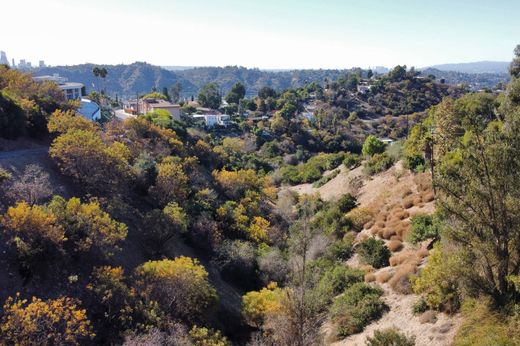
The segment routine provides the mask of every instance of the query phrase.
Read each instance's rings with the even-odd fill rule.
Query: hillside
[[[366,71],[350,71],[335,79],[278,92],[268,88],[247,100],[243,87],[237,86],[229,103],[234,123],[209,128],[184,117],[179,121],[166,111],[96,122],[77,114],[78,102],[68,102],[56,84],[34,82],[29,74],[0,65],[0,275],[2,309],[0,313],[0,344],[72,345],[246,345],[250,346],[379,345],[498,345],[515,346],[519,344],[517,307],[520,295],[520,135],[520,46],[507,92],[470,92],[398,65],[386,74],[373,76]],[[131,85],[149,80],[172,81],[180,75],[145,64],[121,70]],[[208,94],[220,104],[219,88],[205,88]],[[101,94],[98,100],[110,107],[113,101]],[[229,78],[224,68],[216,78]],[[246,106],[247,116],[238,108]]]

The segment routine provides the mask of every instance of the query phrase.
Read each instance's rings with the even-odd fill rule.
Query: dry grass
[[[422,203],[422,199],[421,199],[420,195],[416,195],[413,199],[413,205],[416,206],[420,205]]]
[[[366,283],[367,281],[367,283],[376,281],[376,275],[373,273],[366,273],[364,279]]]
[[[393,276],[393,274],[391,271],[387,270],[379,272],[376,276],[376,281],[381,284],[384,283],[388,282]]]
[[[428,191],[430,192],[423,192],[422,196],[421,197],[422,201],[426,203],[433,201],[435,197],[433,191]]]
[[[388,240],[393,236],[397,234],[395,230],[396,229],[391,228],[387,228],[383,230],[382,234],[382,238]]]
[[[422,248],[420,249],[416,252],[416,256],[421,259],[425,258],[425,257],[429,256],[429,252],[426,248]]]
[[[390,240],[393,241],[401,241],[402,243],[402,239],[403,240],[401,236],[397,235],[395,235],[391,237]]]
[[[364,229],[369,229],[373,227],[374,225],[374,221],[372,220],[364,224]]]
[[[380,212],[376,218],[376,223],[379,222],[383,222],[383,223],[387,221],[388,213],[386,212],[381,212],[381,214]]]
[[[379,228],[384,228],[385,226],[385,222],[381,221],[377,221],[379,222],[376,222],[375,226],[377,226]]]
[[[410,279],[412,275],[416,274],[417,270],[417,263],[413,261],[412,262],[404,264],[398,267],[395,273],[392,277],[388,282],[391,288],[395,291],[402,294],[412,294],[412,289]]]
[[[409,188],[406,189],[406,190],[402,192],[401,197],[404,198],[411,195],[413,193],[411,189]]]
[[[395,212],[394,217],[395,217],[400,220],[403,220],[409,217],[409,212],[405,211],[401,211],[396,213]]]
[[[408,196],[410,197],[405,198],[402,203],[404,209],[409,209],[414,206],[414,204],[412,196]]]
[[[386,227],[390,228],[394,228],[397,227],[401,224],[401,220],[397,219],[392,219],[386,223]]]
[[[391,241],[387,243],[387,246],[390,251],[395,252],[402,250],[403,246],[403,243],[399,240],[391,240]]]
[[[402,264],[406,262],[409,262],[415,259],[416,259],[416,252],[412,250],[406,250],[408,251],[397,253],[399,254],[394,254],[391,258],[390,256],[389,262],[391,266],[397,266]]]
[[[403,225],[402,231],[400,235],[403,239],[407,239],[411,231],[411,226],[409,225]]]
[[[381,230],[381,228],[377,226],[375,226],[370,229],[370,233],[373,235],[377,235]]]
[[[428,173],[420,173],[422,174],[417,174],[414,178],[414,182],[415,182],[417,186],[417,190],[421,192],[430,190],[432,186],[431,175]]]

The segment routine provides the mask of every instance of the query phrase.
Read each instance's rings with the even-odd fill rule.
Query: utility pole
[[[140,94],[136,93],[136,115],[139,115],[139,95]]]

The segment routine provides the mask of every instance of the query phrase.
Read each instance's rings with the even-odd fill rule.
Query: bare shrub
[[[271,282],[284,283],[289,272],[289,267],[287,261],[283,257],[282,253],[278,249],[275,248],[259,258],[258,263],[259,268],[262,274],[262,279],[265,284]]]
[[[391,228],[393,229],[385,229],[383,232],[383,238],[387,240],[391,238],[392,236],[396,235],[396,233],[395,229]]]
[[[373,227],[374,225],[374,221],[372,220],[364,224],[363,228],[365,229],[369,229]]]
[[[393,255],[389,260],[390,265],[392,266],[396,266],[404,263],[414,259],[416,258],[416,254],[413,250],[409,250],[407,251],[398,253]]]
[[[408,209],[412,207],[414,204],[413,199],[411,196],[406,198],[403,201],[403,207],[404,209]]]
[[[383,270],[385,271],[380,271],[376,276],[376,281],[381,284],[387,282],[392,278],[393,274],[394,273],[389,270]]]
[[[429,191],[431,192],[425,192],[421,197],[422,201],[426,203],[429,202],[433,201],[435,198],[433,191]]]
[[[429,310],[425,312],[419,317],[419,321],[421,324],[428,323],[434,324],[437,320],[437,314],[436,312],[432,310]]]
[[[398,267],[394,275],[388,282],[391,288],[395,291],[402,294],[408,294],[412,293],[412,288],[410,278],[412,275],[416,274],[417,268],[416,263],[407,263]]]
[[[365,275],[365,282],[374,282],[376,279],[376,275],[373,273],[368,273],[366,274]]]
[[[33,205],[41,201],[50,197],[53,193],[51,182],[50,184],[49,174],[44,171],[41,166],[35,164],[31,164],[25,167],[23,175],[9,187],[7,193],[8,197],[16,201],[26,201],[28,204]]]
[[[391,241],[387,243],[387,247],[388,247],[390,251],[395,252],[399,251],[403,248],[403,244],[401,241],[397,240],[391,240]]]

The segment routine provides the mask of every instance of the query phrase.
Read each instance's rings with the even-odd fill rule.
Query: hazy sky
[[[3,0],[0,22],[0,50],[6,51],[9,60],[24,58],[34,63],[41,59],[52,65],[90,62],[111,64],[144,61],[158,65],[213,66],[237,65],[264,68],[338,68],[404,64],[420,67],[440,63],[491,60],[510,61],[515,44],[520,43],[520,0],[236,0]]]

